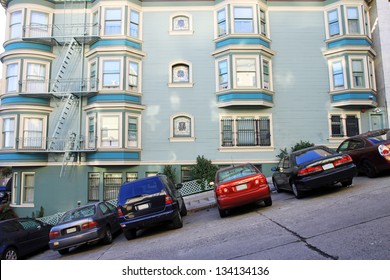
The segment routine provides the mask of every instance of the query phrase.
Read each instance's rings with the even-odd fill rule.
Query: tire
[[[228,210],[226,210],[218,208],[219,214],[221,218],[223,218],[227,216],[228,216]]]
[[[172,225],[173,229],[175,229],[182,228],[183,226],[183,222],[182,217],[179,211],[176,216],[172,221]]]
[[[188,212],[185,204],[183,200],[183,205],[181,210],[180,213],[180,214],[182,217],[187,216],[187,214]]]
[[[106,227],[105,235],[103,239],[103,243],[106,244],[111,244],[113,240],[113,237],[110,227]]]
[[[277,193],[280,193],[281,191],[277,184],[275,180],[272,180],[274,187]]]
[[[350,179],[346,181],[341,182],[342,186],[343,187],[347,187],[351,185],[352,185],[353,181],[352,177],[351,179]]]
[[[272,206],[272,198],[270,197],[264,200],[264,202],[266,207]]]
[[[377,172],[374,165],[368,160],[364,160],[362,163],[362,167],[363,171],[366,175],[367,177],[371,178],[375,178],[377,176]]]
[[[125,237],[127,240],[131,240],[135,238],[136,238],[136,229],[127,229],[123,230]]]
[[[294,196],[298,199],[302,198],[303,196],[302,191],[299,190],[294,182],[291,182],[291,186]]]
[[[65,255],[69,253],[69,248],[64,248],[66,249],[62,249],[58,250],[59,254],[61,255]]]
[[[2,258],[4,260],[18,260],[18,253],[16,249],[12,247],[8,248],[4,251]]]

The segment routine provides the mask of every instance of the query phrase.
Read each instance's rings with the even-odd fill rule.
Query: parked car
[[[350,155],[357,167],[358,172],[362,173],[371,178],[376,177],[381,171],[390,170],[390,139],[385,135],[389,135],[389,129],[382,129],[365,133],[351,137],[341,143],[337,149],[338,152]]]
[[[6,260],[15,260],[21,258],[45,248],[48,248],[49,234],[52,225],[47,224],[35,219],[29,218],[16,218],[14,219],[5,220],[0,222],[0,249],[1,259]]]
[[[94,243],[98,241],[102,241],[106,244],[110,244],[113,239],[113,234],[121,230],[120,229],[118,215],[116,207],[110,203],[106,202],[98,202],[75,208],[66,212],[60,219],[57,225],[53,226],[50,232],[50,239],[49,244],[50,248],[62,254],[68,253],[70,248],[79,246],[85,244]]]
[[[335,151],[324,146],[316,146],[296,151],[289,154],[280,161],[277,167],[272,168],[273,173],[272,180],[275,188],[278,192],[282,189],[289,190],[293,192],[296,198],[301,198],[304,194],[304,192],[321,187],[331,186],[339,182],[344,186],[348,186],[352,184],[354,175],[356,174],[356,167],[349,155],[344,155],[340,154]]]
[[[8,203],[10,200],[10,193],[11,192],[7,191],[5,186],[0,186],[0,202],[1,204]]]
[[[154,226],[164,223],[170,222],[174,228],[181,228],[183,225],[182,216],[187,215],[187,209],[183,199],[178,190],[182,185],[175,186],[165,175],[158,175],[149,177],[130,182],[125,183],[121,186],[118,197],[118,211],[120,219],[120,223],[125,236],[128,240],[136,238],[137,230]]]
[[[230,209],[263,200],[266,206],[271,206],[272,202],[271,193],[265,176],[253,165],[249,163],[220,169],[216,172],[214,186],[214,190],[220,216],[220,217],[224,217],[228,215]]]

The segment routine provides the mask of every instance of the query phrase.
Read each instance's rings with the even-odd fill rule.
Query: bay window
[[[253,11],[252,7],[234,7],[233,13],[234,15],[234,32],[237,33],[254,33],[253,15]]]
[[[116,147],[120,147],[120,116],[118,115],[103,115],[105,116],[101,116],[100,141],[100,146],[103,147],[111,147],[109,148]]]

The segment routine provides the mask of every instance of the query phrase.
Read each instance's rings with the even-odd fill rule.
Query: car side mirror
[[[176,183],[176,189],[180,189],[184,186],[183,185],[182,183],[178,183],[177,185]]]

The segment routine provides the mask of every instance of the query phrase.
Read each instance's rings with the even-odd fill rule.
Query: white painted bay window
[[[122,9],[120,8],[108,8],[105,10],[104,29],[104,34],[107,35],[121,35],[122,33]]]
[[[12,12],[10,16],[9,33],[9,38],[12,39],[17,38],[21,38],[22,36],[22,11],[14,11],[16,12]]]
[[[120,135],[121,135],[120,131],[121,125],[120,116],[119,114],[117,115],[101,115],[100,120],[100,147],[105,148],[118,148],[121,146]]]
[[[30,28],[30,37],[46,37],[50,36],[49,31],[49,14],[47,13],[42,12],[38,11],[31,11]]]
[[[237,33],[254,33],[254,27],[253,8],[251,7],[234,7],[233,9],[234,21],[234,32]]]
[[[6,91],[7,93],[11,93],[18,92],[19,90],[19,78],[18,80],[19,72],[19,64],[17,63],[11,63],[7,65],[6,70]]]
[[[15,147],[15,117],[4,117],[2,120],[2,148],[5,149],[14,149]]]
[[[119,60],[104,60],[103,63],[102,76],[103,84],[103,88],[120,88],[121,74],[121,61]]]

